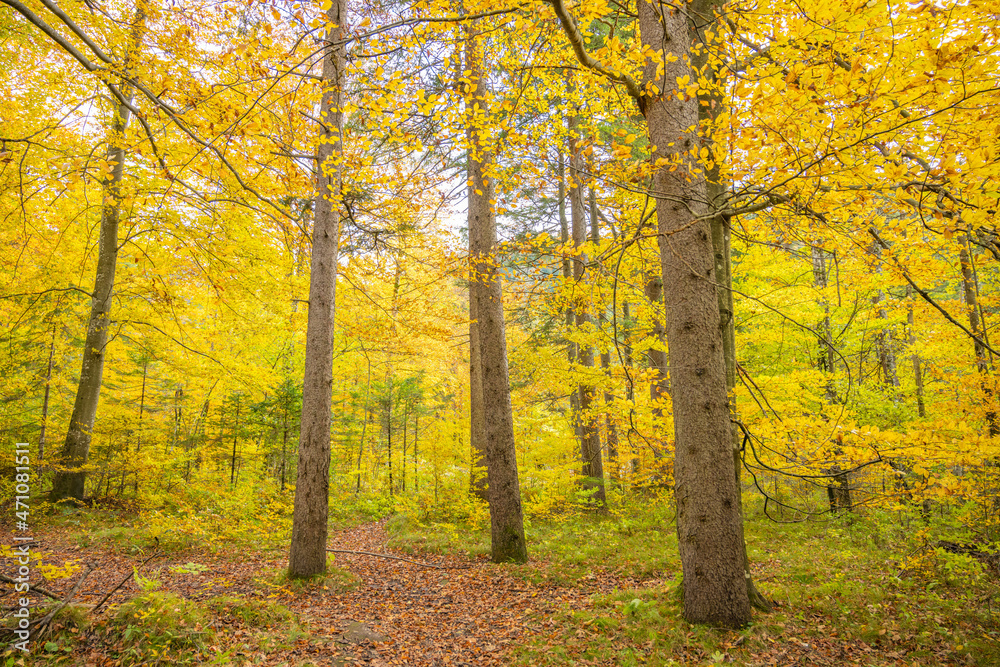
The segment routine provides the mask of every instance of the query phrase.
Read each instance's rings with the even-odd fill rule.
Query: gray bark
[[[751,607],[746,586],[740,499],[735,479],[724,360],[711,231],[707,219],[697,220],[708,212],[705,173],[696,173],[690,150],[699,147],[696,129],[699,120],[698,99],[675,94],[675,81],[683,75],[698,80],[689,63],[694,35],[685,13],[673,5],[640,0],[638,7],[642,43],[657,52],[672,53],[676,58],[649,59],[644,66],[643,85],[654,84],[661,93],[645,96],[643,109],[655,158],[666,158],[678,165],[673,172],[666,166],[654,174],[653,189],[657,199],[658,230],[663,283],[671,288],[665,301],[676,440],[675,477],[678,541],[684,576],[683,593],[684,616],[687,621],[740,628],[751,620]]]
[[[579,117],[572,113],[568,120],[570,159],[570,170],[569,195],[571,212],[573,245],[576,252],[573,262],[573,274],[575,286],[575,324],[578,329],[588,326],[591,320],[585,300],[584,284],[588,259],[581,249],[587,241],[588,232],[583,197],[583,159],[579,145]],[[584,489],[593,491],[592,501],[606,508],[606,497],[600,441],[592,408],[595,396],[594,388],[590,382],[582,382],[577,389],[579,411],[574,416],[577,424],[581,455],[581,468]],[[592,372],[594,367],[594,354],[592,346],[584,344],[577,347],[578,362],[585,372]]]
[[[990,368],[990,361],[986,347],[980,342],[986,340],[978,297],[978,286],[967,239],[963,236],[960,240],[961,246],[959,257],[963,284],[963,291],[971,332],[975,336],[974,349],[975,364],[981,378],[980,384],[983,395],[984,413],[990,437],[1000,434],[1000,425],[994,392],[989,380]]]
[[[835,351],[833,345],[829,303],[825,296],[819,300],[825,313],[819,324],[818,330],[823,339],[819,342],[819,351],[817,359],[817,368],[825,374],[825,397],[828,403],[833,404],[839,402],[833,380]],[[826,266],[826,251],[813,244],[811,251],[814,286],[819,290],[826,288],[828,284],[828,278]]]
[[[472,295],[475,299],[481,350],[481,373],[485,426],[488,490],[491,524],[491,555],[494,562],[527,562],[527,555],[515,447],[504,322],[501,278],[496,258],[496,225],[492,206],[493,184],[488,175],[492,157],[483,140],[482,129],[486,126],[488,115],[483,67],[475,36],[470,36],[467,42],[467,69],[471,81],[466,100],[466,115],[470,130],[469,162],[470,184],[468,193],[470,254],[473,275],[470,280]]]
[[[911,355],[911,363],[914,375],[915,388],[918,416],[922,418],[926,417],[926,408],[924,398],[924,388],[922,368],[922,362],[920,356],[914,351]],[[912,288],[907,284],[906,291],[908,303],[907,318],[909,342],[911,350],[915,348],[916,342]]]
[[[333,0],[326,17],[333,26],[327,35],[322,69],[321,128],[317,151],[317,186],[312,243],[309,304],[299,447],[292,534],[289,556],[289,576],[299,578],[323,574],[326,570],[326,553],[330,451],[330,436],[335,295],[340,229],[340,215],[337,209],[342,187],[342,174],[338,159],[343,150],[342,92],[346,59],[343,25],[347,15],[347,0]]]
[[[604,417],[606,436],[608,464],[610,468],[609,475],[614,482],[620,478],[618,455],[618,434],[614,418],[609,408],[613,400],[613,395],[606,390],[603,394],[604,408]],[[591,228],[591,242],[597,247],[600,241],[599,217],[595,192],[592,186],[589,190],[589,208]],[[610,349],[604,348],[600,354],[600,361],[602,370],[605,376],[610,376],[611,357]],[[599,316],[599,324],[601,331],[605,331],[606,319],[603,309]]]

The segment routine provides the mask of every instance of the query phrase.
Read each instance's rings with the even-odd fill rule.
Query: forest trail
[[[591,606],[593,596],[641,586],[642,582],[603,571],[588,575],[571,586],[552,584],[535,585],[513,574],[515,566],[497,568],[486,560],[426,554],[406,555],[389,550],[383,521],[331,534],[329,548],[402,556],[439,567],[432,568],[401,561],[354,554],[337,554],[337,564],[361,579],[356,589],[332,596],[315,591],[288,604],[311,624],[315,636],[327,636],[336,655],[328,658],[335,665],[338,658],[347,664],[394,665],[453,665],[488,666],[513,664],[512,650],[521,645],[554,641],[558,628],[555,615]],[[344,637],[345,628],[358,621],[383,637],[385,641],[355,643]]]
[[[93,567],[74,599],[89,615],[88,625],[63,627],[53,649],[41,646],[53,637],[38,642],[29,665],[53,664],[107,667],[129,664],[177,664],[176,660],[150,662],[150,628],[158,624],[158,615],[186,605],[199,611],[201,621],[168,625],[174,639],[196,638],[190,649],[174,644],[172,656],[182,656],[185,664],[314,666],[446,666],[495,667],[536,662],[544,656],[554,664],[603,665],[663,663],[665,642],[672,645],[667,656],[681,665],[704,666],[721,660],[747,666],[875,664],[881,666],[913,665],[908,656],[917,646],[897,646],[894,631],[870,641],[839,635],[830,616],[804,607],[788,607],[784,621],[770,627],[765,616],[756,630],[721,634],[718,654],[704,651],[704,631],[680,622],[675,604],[651,625],[629,615],[627,603],[633,595],[645,601],[659,599],[675,573],[657,572],[643,581],[600,566],[575,579],[556,564],[534,559],[525,566],[495,566],[481,556],[406,553],[390,548],[385,520],[330,532],[328,548],[373,553],[417,561],[434,567],[369,555],[336,553],[336,566],[326,585],[292,586],[278,577],[287,565],[287,554],[274,551],[189,549],[159,555],[143,565],[153,554],[112,535],[125,527],[88,532],[92,541],[81,545],[80,534],[50,527],[36,531],[32,582],[63,598],[89,565]],[[73,562],[80,568],[69,577],[39,581],[40,563],[50,566]],[[944,640],[932,646],[933,665],[965,665]],[[146,621],[123,620],[114,607],[144,594],[140,610]],[[759,581],[769,582],[782,567],[780,563],[763,562],[754,567]],[[0,574],[13,577],[15,559],[0,560]],[[91,608],[121,583],[105,608],[95,615]],[[4,584],[0,605],[12,606],[11,586]],[[126,627],[134,623],[142,635],[129,641]],[[129,578],[135,567],[141,581]],[[145,657],[137,658],[137,640]],[[594,647],[606,648],[597,659]],[[603,597],[618,592],[611,602]]]
[[[283,648],[262,650],[247,642],[251,629],[218,616],[211,622],[216,632],[214,652],[227,653],[233,663],[279,665],[441,665],[500,666],[514,663],[513,650],[525,644],[551,641],[560,645],[558,615],[592,606],[592,595],[655,585],[656,581],[641,581],[601,570],[568,584],[546,583],[545,563],[531,563],[541,584],[534,584],[515,574],[514,566],[495,566],[485,559],[422,553],[408,554],[388,548],[384,520],[330,533],[328,548],[377,553],[420,562],[434,567],[369,555],[336,553],[336,566],[350,573],[353,582],[342,588],[331,581],[327,589],[314,585],[294,591],[291,586],[274,583],[275,575],[288,565],[285,554],[187,552],[163,554],[142,566],[152,552],[121,553],[104,542],[81,547],[59,528],[39,531],[34,553],[46,563],[76,562],[94,567],[72,602],[92,607],[136,568],[141,577],[159,582],[158,591],[173,593],[198,604],[229,594],[280,603],[296,614],[308,635]],[[81,632],[82,648],[73,664],[119,665],[114,637],[96,629],[112,607],[142,592],[140,584],[131,578],[117,590],[88,629]],[[73,577],[37,583],[62,598],[79,578],[79,571]],[[3,574],[12,575],[9,559],[0,568]],[[578,631],[576,641],[587,639]]]

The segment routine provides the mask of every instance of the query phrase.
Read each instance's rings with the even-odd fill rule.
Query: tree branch
[[[587,52],[584,42],[584,38],[575,21],[566,8],[563,0],[546,0],[551,4],[567,38],[571,45],[579,62],[585,67],[594,71],[613,81],[621,83],[625,86],[629,94],[635,101],[641,112],[645,108],[645,97],[634,79],[619,71],[612,70],[602,64]]]

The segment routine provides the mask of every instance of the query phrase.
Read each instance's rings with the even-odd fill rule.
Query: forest
[[[240,0],[0,0],[0,604],[2,665],[264,664],[269,665],[1000,665],[1000,407],[995,336],[1000,316],[1000,4],[995,0]]]

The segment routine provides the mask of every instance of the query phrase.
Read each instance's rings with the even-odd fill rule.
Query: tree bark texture
[[[614,481],[620,479],[618,455],[618,436],[616,424],[612,413],[609,408],[613,401],[613,393],[604,390],[603,394],[604,408],[604,419],[606,435],[607,453],[610,480]],[[595,191],[592,186],[588,192],[588,199],[591,230],[590,239],[596,249],[600,242],[599,216]],[[611,356],[610,349],[604,348],[600,353],[600,360],[602,372],[606,377],[610,377]],[[605,330],[607,318],[602,311],[599,316],[599,327],[601,331]]]
[[[55,502],[69,498],[82,500],[84,496],[87,463],[103,380],[103,373],[118,254],[118,231],[121,212],[121,184],[124,176],[125,144],[125,133],[130,117],[129,105],[120,102],[115,108],[107,143],[106,159],[112,168],[102,181],[102,201],[97,265],[90,313],[82,356],[81,372],[66,438],[58,459],[50,499]],[[130,72],[141,45],[146,18],[141,3],[137,10],[123,67],[126,73]],[[132,99],[133,88],[122,80],[119,90],[130,105]]]
[[[494,562],[527,562],[527,555],[516,457],[503,310],[501,278],[496,258],[496,225],[492,206],[493,186],[488,174],[492,157],[485,144],[483,131],[489,121],[482,61],[475,35],[469,35],[466,44],[467,69],[469,78],[466,100],[466,116],[469,133],[469,226],[471,276],[470,281],[472,295],[475,299],[480,340],[481,370],[491,531],[491,555]]]
[[[477,300],[473,294],[473,286],[471,280],[469,285],[470,351],[470,434],[471,458],[470,492],[483,501],[488,500],[488,489],[486,467],[485,414],[483,410],[483,395],[481,369],[481,348],[478,318]],[[468,228],[470,232],[470,254],[471,252],[471,232],[474,222],[472,218],[474,211],[471,204],[468,211]],[[469,162],[467,175],[470,181],[473,179],[472,162]],[[474,192],[470,192],[470,203],[472,196],[476,196]],[[471,139],[471,127],[468,131]]]
[[[322,574],[326,571],[331,408],[335,293],[340,230],[339,203],[342,185],[343,126],[342,95],[346,58],[343,26],[347,13],[347,0],[333,0],[326,14],[331,26],[327,36],[322,68],[321,129],[317,153],[317,191],[312,242],[309,305],[297,475],[289,563],[289,576],[300,578]]]
[[[579,117],[573,112],[568,119],[570,163],[569,192],[572,226],[572,238],[575,251],[573,263],[575,324],[578,331],[589,326],[591,319],[586,301],[584,285],[588,258],[582,249],[588,239],[588,222],[586,218],[583,195],[583,170],[584,163],[579,140]],[[573,416],[578,428],[584,490],[593,491],[592,501],[606,508],[606,498],[600,442],[593,409],[595,390],[588,380],[577,386],[578,410]],[[577,360],[584,373],[592,374],[594,367],[593,346],[582,344],[577,346]]]
[[[971,332],[977,339],[974,343],[974,354],[976,367],[980,375],[980,384],[983,396],[984,413],[990,437],[1000,434],[1000,419],[997,411],[995,394],[990,377],[990,361],[986,347],[980,341],[985,340],[985,328],[981,315],[978,296],[978,286],[967,239],[963,236],[959,241],[962,245],[959,256],[963,285],[963,291]]]
[[[745,626],[752,617],[745,576],[740,500],[735,478],[713,248],[708,218],[706,178],[690,155],[698,150],[698,100],[675,88],[678,77],[699,77],[690,66],[691,44],[695,35],[684,10],[657,0],[640,0],[638,7],[642,43],[664,57],[647,60],[643,71],[644,111],[655,159],[666,158],[677,168],[661,167],[654,175],[653,190],[657,200],[657,217],[663,284],[671,286],[665,304],[667,337],[671,361],[671,380],[676,443],[675,478],[678,541],[684,576],[683,593],[684,618],[690,622],[733,627]]]

